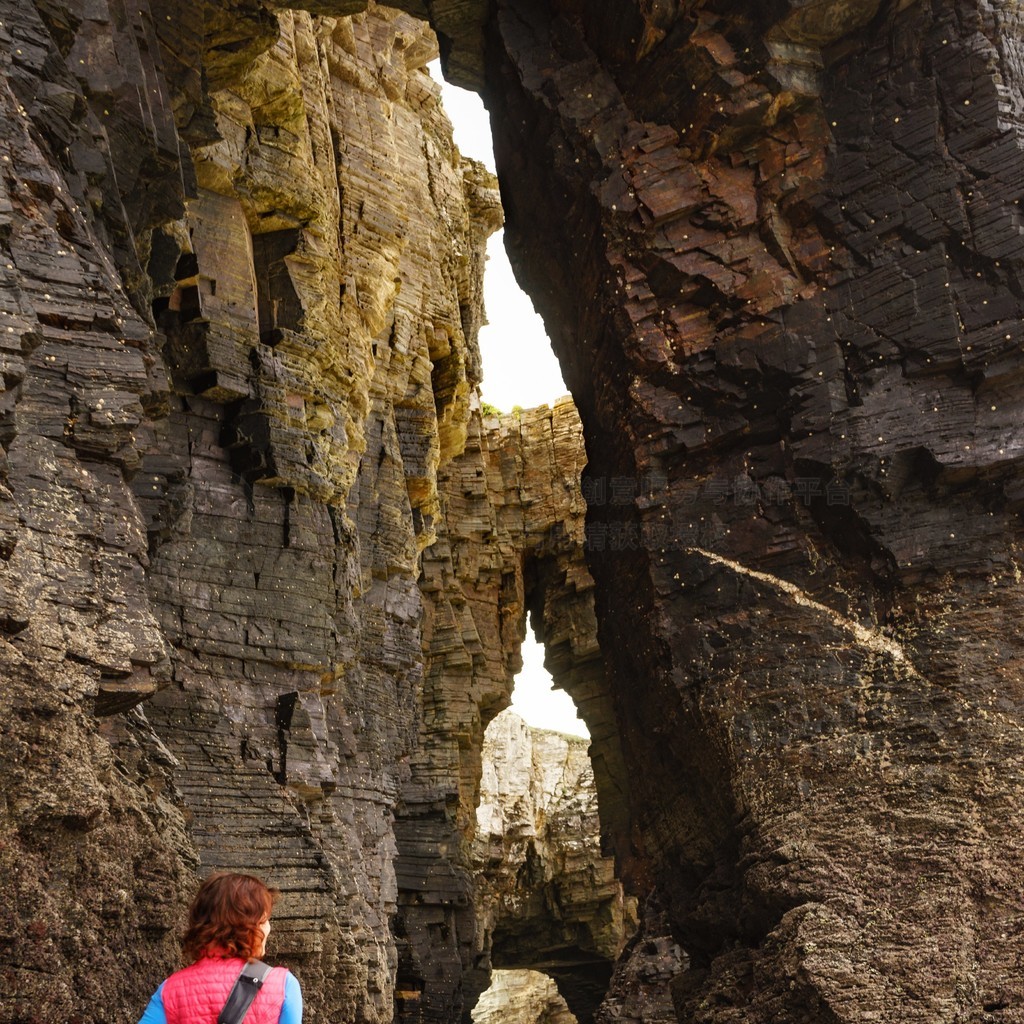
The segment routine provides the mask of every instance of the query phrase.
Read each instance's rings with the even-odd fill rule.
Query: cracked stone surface
[[[427,754],[410,768],[422,718],[423,646],[419,554],[435,540],[440,507],[436,473],[463,449],[477,380],[483,244],[502,219],[493,177],[459,156],[426,66],[437,46],[426,23],[387,8],[335,20],[241,4],[231,8],[142,6],[135,21],[103,7],[6,6],[1,14],[5,79],[0,241],[4,250],[0,621],[4,680],[2,978],[5,1020],[132,1021],[176,958],[176,933],[196,875],[220,868],[257,871],[281,889],[273,951],[301,975],[310,1017],[391,1021],[397,963],[396,811],[404,785],[444,804],[446,779]]]
[[[627,947],[602,1017],[662,1020],[667,996],[687,1024],[1024,1021],[1018,896],[1021,861],[1021,271],[1022,14],[1014,4],[986,0],[746,4],[548,0],[407,3],[405,12],[344,0],[305,12],[248,1],[6,3],[0,2],[0,706],[0,985],[10,1020],[129,1021],[173,962],[181,910],[198,873],[219,865],[255,868],[283,888],[275,948],[307,984],[310,1019],[454,1021],[480,985],[471,857],[484,727],[506,703],[527,610],[534,614],[556,682],[573,694],[590,729],[603,844],[644,909],[643,939]],[[494,181],[456,155],[425,66],[436,46],[415,14],[433,18],[451,75],[480,84],[494,123],[508,246],[547,324],[576,404],[497,421],[473,412],[483,239],[501,221]],[[651,1006],[629,1003],[651,970]]]
[[[507,216],[506,242],[545,319],[585,426],[589,558],[600,638],[630,782],[631,837],[619,850],[637,892],[656,894],[689,965],[672,986],[676,1014],[686,1022],[1019,1020],[1022,1011],[1015,881],[1020,874],[1021,650],[1013,624],[1020,614],[1021,221],[1021,26],[1015,6],[983,3],[718,5],[505,2],[488,25],[487,88]]]

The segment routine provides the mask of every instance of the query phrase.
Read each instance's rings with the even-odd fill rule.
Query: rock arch
[[[1020,14],[1012,4],[949,0],[749,5],[502,0],[490,5],[408,0],[406,13],[344,0],[305,12],[251,3],[25,4],[2,4],[2,265],[0,531],[2,704],[4,982],[16,1014],[109,1021],[108,1003],[138,1007],[174,958],[174,921],[199,870],[238,863],[280,876],[282,951],[309,982],[311,1013],[365,1020],[448,1020],[459,1014],[474,934],[467,859],[483,725],[504,704],[524,606],[538,608],[558,672],[609,752],[595,759],[609,797],[606,830],[629,886],[654,897],[691,961],[674,990],[677,1013],[695,1020],[983,1020],[1019,1009],[1020,649]],[[493,114],[508,240],[561,359],[584,426],[587,550],[603,679],[559,616],[574,576],[557,560],[519,566],[513,549],[473,564],[500,517],[490,502],[481,422],[471,415],[482,239],[500,218],[493,181],[456,157],[423,66],[436,44],[414,15],[432,17],[450,73],[479,86]],[[251,238],[288,231],[286,317],[261,324]],[[157,325],[181,286],[188,332]],[[393,188],[381,176],[396,166],[419,168]]]
[[[613,858],[600,855],[600,829],[595,788],[586,739],[529,727],[509,708],[494,719],[487,730],[483,753],[483,774],[473,855],[475,886],[474,900],[480,932],[477,963],[487,969],[479,987],[488,988],[494,971],[534,971],[550,977],[577,1022],[590,1022],[607,991],[616,959],[637,926],[634,901],[626,898],[615,876]],[[467,991],[467,1003],[476,1013],[471,991]]]

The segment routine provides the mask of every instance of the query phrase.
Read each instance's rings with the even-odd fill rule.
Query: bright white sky
[[[481,392],[484,400],[507,412],[516,404],[524,408],[547,404],[568,393],[541,319],[516,281],[504,249],[503,231],[490,237],[487,251],[488,259],[484,281],[484,294],[488,325],[481,330],[479,340],[483,360],[484,376]],[[463,154],[481,161],[494,172],[495,168],[489,119],[478,94],[451,85],[443,80],[439,60],[429,64],[430,75],[441,84],[443,105],[453,125],[455,142]]]
[[[552,678],[543,665],[544,649],[536,640],[529,625],[522,647],[523,669],[515,679],[512,701],[512,709],[531,726],[581,736],[590,736],[586,726],[577,716],[572,700],[564,691],[553,689]]]
[[[507,412],[516,404],[525,408],[552,403],[567,392],[542,321],[528,297],[517,285],[505,252],[502,231],[490,237],[484,283],[485,306],[489,324],[480,331],[479,341],[483,365],[482,399]],[[566,693],[552,689],[551,675],[543,668],[543,650],[528,627],[522,650],[523,670],[516,678],[512,701],[514,709],[529,725],[584,736],[589,734]],[[455,142],[462,153],[484,162],[493,172],[494,162],[489,119],[481,100],[475,93],[452,86],[443,80],[439,60],[428,65],[432,77],[441,83],[443,106],[453,124]]]

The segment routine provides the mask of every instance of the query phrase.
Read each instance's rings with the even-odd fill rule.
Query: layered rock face
[[[174,931],[197,873],[221,866],[262,870],[284,889],[274,938],[307,984],[310,1019],[454,1020],[477,948],[469,868],[484,725],[505,704],[526,609],[535,613],[557,682],[573,693],[592,734],[604,840],[649,910],[604,1013],[645,1020],[627,993],[647,968],[657,993],[650,1019],[663,1019],[668,977],[678,1018],[690,1022],[1024,1020],[1017,904],[1022,753],[1020,611],[1021,17],[1016,5],[975,0],[746,4],[551,0],[403,5],[434,20],[452,73],[481,83],[494,120],[508,241],[547,321],[583,420],[589,529],[575,479],[585,460],[579,423],[567,408],[486,424],[470,415],[483,238],[500,218],[490,181],[456,159],[423,66],[434,46],[413,17],[344,0],[309,14],[240,3],[53,4],[0,4],[0,376],[0,709],[4,716],[0,866],[2,1011],[10,1020],[130,1021],[175,957]]]
[[[8,5],[3,16],[6,114],[1,218],[4,255],[3,670],[4,679],[3,1016],[9,1020],[134,1020],[162,975],[174,965],[180,916],[197,874],[223,868],[262,873],[283,891],[273,930],[275,951],[299,970],[311,1019],[391,1020],[397,963],[394,811],[410,791],[447,809],[450,767],[419,753],[425,661],[419,555],[438,535],[437,467],[462,450],[480,361],[476,350],[484,240],[502,218],[493,181],[479,166],[460,161],[425,65],[437,46],[427,24],[389,9],[338,21],[252,8],[146,7],[126,22],[117,11]],[[491,680],[491,704],[508,700],[504,671]]]
[[[3,1013],[12,1020],[132,1020],[176,958],[176,937],[195,878],[216,868],[257,871],[281,888],[273,947],[302,977],[310,1019],[452,1020],[463,1012],[463,976],[478,953],[469,869],[484,726],[508,699],[528,604],[545,618],[566,679],[592,689],[599,672],[591,579],[583,567],[582,437],[571,403],[484,425],[472,413],[485,239],[502,221],[493,179],[454,150],[435,86],[421,69],[436,45],[426,24],[386,8],[340,20],[254,8],[143,10],[136,23],[103,12],[28,8],[3,15],[10,35],[3,242],[6,247],[3,610],[5,645]],[[613,739],[605,698],[595,690],[588,711]]]
[[[683,1021],[970,1021],[1022,1019],[1017,889],[1020,875],[1021,649],[1014,623],[1020,617],[1021,176],[1020,11],[1005,3],[545,4],[508,0],[489,26],[485,95],[494,119],[509,243],[544,314],[583,419],[588,453],[589,542],[600,636],[630,772],[634,829],[630,874],[659,895],[691,965],[675,988],[676,1012]]]
[[[391,1020],[397,956],[389,925],[397,910],[393,816],[417,736],[423,675],[418,554],[436,535],[436,467],[461,447],[470,394],[468,337],[475,338],[483,241],[501,220],[496,197],[480,168],[458,164],[433,86],[422,70],[434,43],[423,23],[386,11],[335,23],[282,14],[280,39],[217,108],[219,141],[198,149],[199,194],[185,227],[194,255],[176,258],[173,288],[160,315],[181,400],[174,403],[141,478],[166,492],[150,516],[154,540],[149,587],[175,649],[175,682],[147,706],[146,715],[183,764],[175,779],[204,839],[203,866],[264,869],[287,894],[276,933],[310,991],[311,1010],[322,1015]]]
[[[492,984],[482,996],[474,1009],[472,1018],[475,1024],[575,1024],[576,1018],[568,1009],[554,982],[547,976],[534,971],[496,971],[493,976]]]
[[[570,691],[595,740],[595,783],[602,807],[609,806],[607,829],[626,828],[622,789],[622,765],[596,640],[593,583],[584,563],[584,504],[579,477],[585,462],[580,421],[570,400],[501,417],[471,417],[464,452],[441,469],[437,477],[441,511],[435,542],[423,552],[420,586],[424,596],[423,644],[426,659],[420,742],[411,759],[412,779],[403,789],[398,821],[400,905],[397,1020],[451,1020],[470,1008],[489,983],[489,934],[476,928],[471,877],[485,727],[507,702],[512,678],[521,666],[519,650],[528,608],[547,648],[546,662],[558,685]]]
[[[181,185],[165,175],[177,163],[167,92],[156,80],[141,109],[123,91],[143,65],[133,26],[106,24],[98,10],[90,21],[30,5],[5,4],[0,19],[0,63],[3,68],[0,171],[0,351],[3,381],[0,477],[0,650],[2,736],[0,880],[3,1016],[10,1021],[74,1020],[87,1005],[95,1009],[79,1019],[112,1019],[106,1006],[142,1005],[144,977],[158,960],[172,962],[181,901],[197,855],[168,781],[174,755],[137,719],[133,741],[116,756],[93,713],[122,693],[151,694],[171,676],[170,651],[147,593],[147,535],[127,479],[141,464],[147,431],[166,403],[168,384],[150,322],[130,291],[142,278],[137,255],[125,247],[130,217],[144,233],[154,218],[181,215]],[[98,36],[122,55],[101,89],[102,72],[86,61]],[[137,160],[119,160],[131,135],[138,135]],[[98,85],[90,103],[86,98],[86,80]]]
[[[486,733],[474,855],[480,945],[487,962],[494,968],[540,971],[551,977],[576,1020],[590,1021],[608,986],[612,965],[636,926],[633,902],[625,899],[611,857],[601,857],[597,797],[586,739],[530,728],[510,709],[493,720]]]

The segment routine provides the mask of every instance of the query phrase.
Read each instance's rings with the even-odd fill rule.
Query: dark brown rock
[[[618,1024],[628,1022],[639,1024],[672,1024],[678,1019],[673,998],[673,989],[687,966],[686,957],[672,936],[670,924],[662,909],[652,899],[642,909],[639,928],[631,937],[617,964],[605,998],[595,1017],[596,1024]]]
[[[155,81],[150,120],[139,120],[129,106],[91,104],[76,73],[104,42],[119,47],[125,66],[95,73],[113,84],[140,60],[134,25],[112,24],[99,9],[87,28],[76,11],[5,5],[0,27],[4,87],[0,92],[0,368],[3,402],[0,414],[0,655],[2,734],[0,877],[3,1019],[33,1021],[72,1020],[87,1006],[141,1005],[154,963],[174,960],[181,907],[196,855],[173,790],[174,758],[144,726],[118,757],[109,744],[109,715],[152,695],[170,677],[170,650],[146,596],[147,544],[127,480],[140,464],[145,437],[165,400],[167,386],[156,337],[130,297],[141,284],[141,270],[127,216],[137,218],[139,231],[163,208],[180,208],[181,196],[172,183],[155,204],[122,202],[117,181],[145,189],[166,171],[168,118],[160,111],[161,85]],[[114,149],[127,132],[134,135],[134,159],[114,170]],[[95,150],[93,141],[106,130],[113,142]]]
[[[673,932],[691,959],[675,990],[678,1016],[688,1021],[977,1020],[1019,1012],[1012,879],[1019,873],[1014,805],[1019,761],[1015,641],[1019,452],[1012,429],[1021,364],[1017,327],[1019,141],[1006,85],[1016,81],[1017,15],[983,5],[705,7],[501,4],[490,28],[487,89],[507,216],[506,240],[547,323],[583,420],[588,447],[589,543],[601,643],[632,785],[633,845],[619,849],[642,888],[661,891]],[[616,503],[615,480],[634,493]]]

